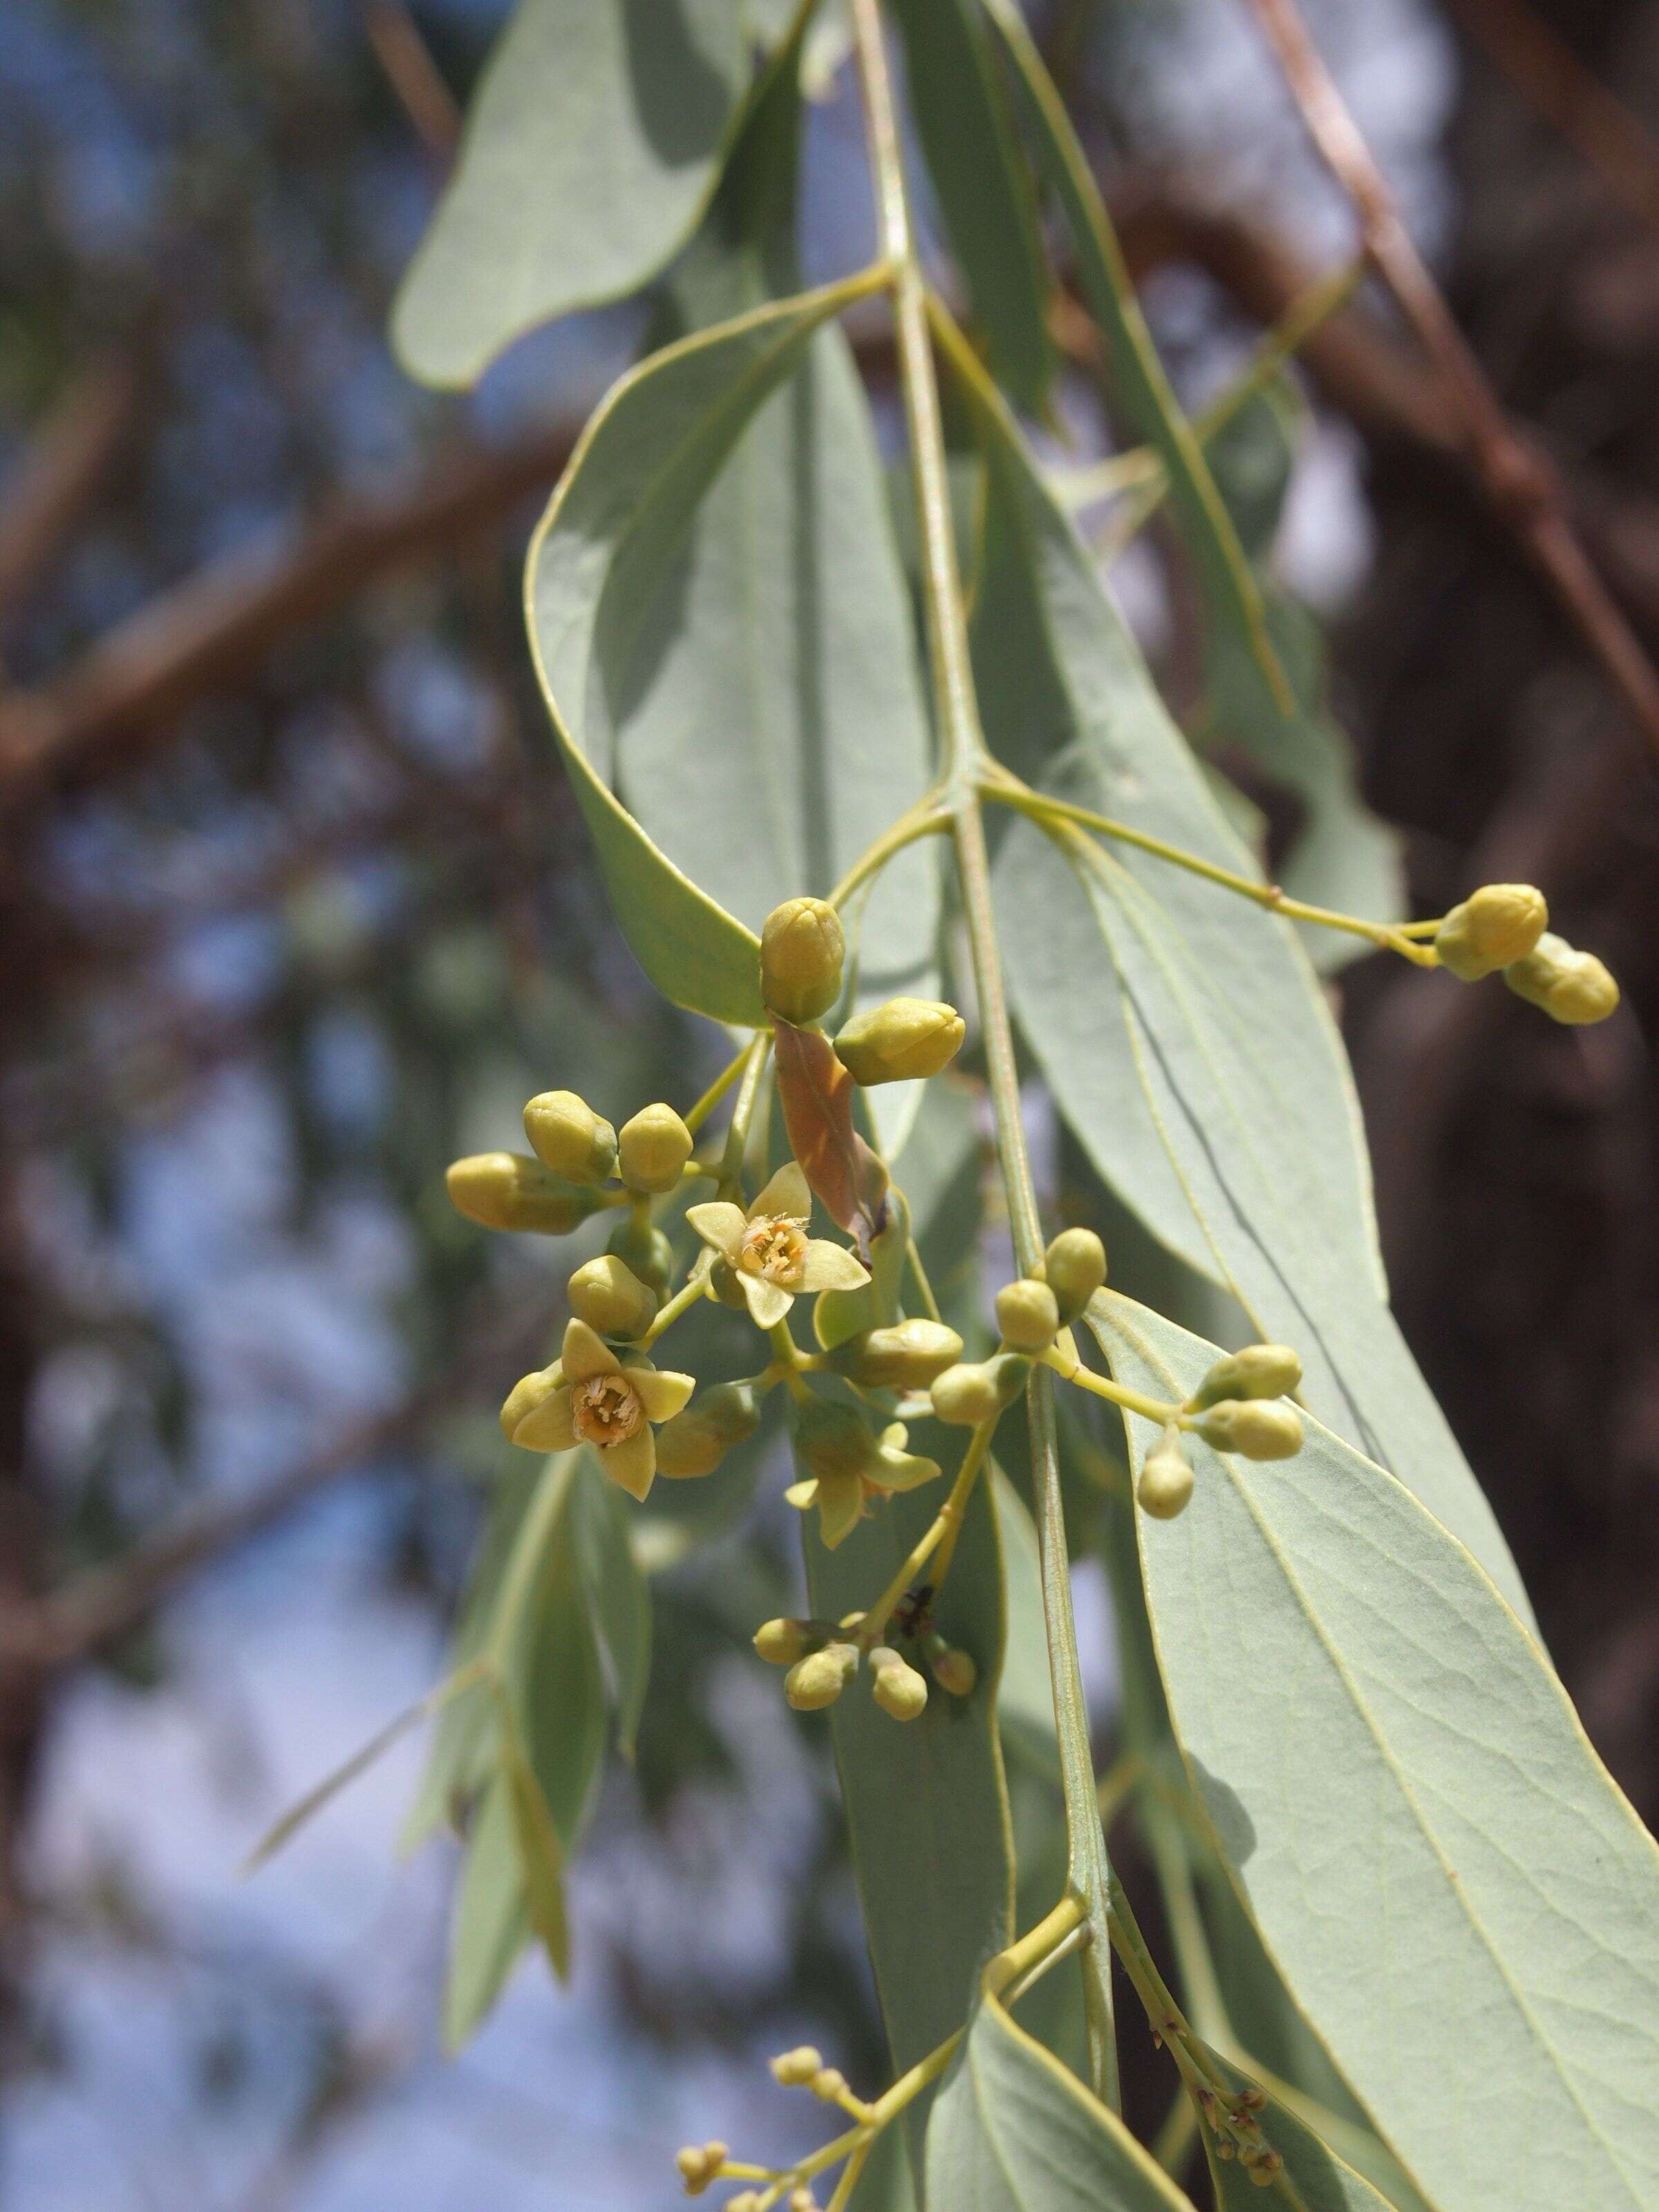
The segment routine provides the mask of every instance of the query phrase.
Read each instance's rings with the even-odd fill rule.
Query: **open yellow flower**
[[[939,1476],[938,1462],[908,1452],[908,1432],[902,1423],[890,1424],[877,1437],[854,1412],[836,1406],[823,1405],[817,1408],[807,1433],[795,1437],[797,1456],[811,1470],[806,1477],[789,1486],[785,1496],[800,1511],[817,1509],[822,1540],[827,1548],[836,1548],[856,1526],[869,1498],[919,1486]]]
[[[768,1330],[786,1316],[796,1296],[835,1289],[854,1290],[870,1280],[868,1271],[850,1250],[827,1239],[811,1238],[806,1233],[811,1203],[810,1188],[800,1165],[791,1160],[771,1178],[745,1214],[734,1202],[717,1200],[690,1206],[685,1217],[702,1241],[728,1261],[757,1326]]]
[[[696,1389],[693,1376],[658,1370],[642,1355],[619,1358],[586,1323],[574,1316],[567,1325],[559,1363],[563,1381],[520,1419],[511,1432],[513,1443],[529,1449],[550,1451],[568,1449],[582,1442],[595,1446],[605,1474],[639,1500],[647,1497],[656,1471],[656,1445],[650,1424],[666,1422],[684,1407]]]

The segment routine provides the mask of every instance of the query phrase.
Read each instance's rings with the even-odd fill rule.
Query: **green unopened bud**
[[[673,1250],[665,1233],[653,1225],[635,1221],[630,1215],[620,1221],[607,1242],[607,1252],[623,1261],[636,1278],[652,1290],[659,1301],[665,1297],[673,1271]]]
[[[1097,1233],[1085,1228],[1072,1228],[1061,1232],[1048,1244],[1042,1266],[1042,1279],[1054,1295],[1060,1325],[1068,1326],[1079,1318],[1093,1295],[1103,1285],[1107,1276],[1107,1260],[1103,1244]]]
[[[927,1686],[923,1676],[889,1647],[876,1647],[869,1656],[873,1674],[872,1693],[876,1703],[892,1717],[902,1722],[918,1718],[927,1703]]]
[[[833,1006],[840,993],[846,944],[841,921],[834,908],[817,897],[798,897],[775,908],[763,927],[761,957],[762,999],[768,1010],[795,1025],[814,1021]]]
[[[615,1171],[618,1144],[614,1128],[573,1091],[556,1091],[540,1093],[526,1104],[523,1119],[526,1135],[538,1158],[552,1173],[580,1186],[604,1184]]]
[[[959,1698],[971,1694],[977,1682],[977,1668],[972,1656],[963,1650],[946,1644],[942,1638],[934,1638],[934,1646],[929,1649],[929,1665],[935,1680],[948,1694]]]
[[[1172,1423],[1165,1427],[1159,1442],[1146,1456],[1136,1485],[1136,1497],[1142,1508],[1152,1516],[1161,1520],[1173,1519],[1185,1509],[1194,1489],[1194,1473],[1181,1448],[1179,1428]]]
[[[994,1300],[997,1322],[1006,1344],[1018,1352],[1038,1352],[1050,1346],[1060,1323],[1056,1293],[1045,1283],[1020,1279],[1004,1285]]]
[[[811,1476],[830,1481],[848,1475],[860,1475],[872,1464],[878,1451],[877,1437],[870,1425],[854,1407],[816,1396],[792,1407],[793,1438],[796,1456]]]
[[[1030,1361],[1018,1354],[1005,1353],[982,1363],[961,1363],[950,1367],[933,1382],[930,1395],[935,1417],[952,1425],[975,1426],[996,1417],[1012,1403],[1023,1389],[1030,1371]]]
[[[835,1703],[858,1666],[859,1654],[854,1645],[834,1642],[805,1656],[792,1666],[785,1680],[785,1698],[793,1709],[803,1711],[819,1710]]]
[[[859,1333],[834,1347],[825,1357],[830,1366],[863,1387],[924,1389],[961,1358],[963,1341],[955,1331],[940,1323],[919,1318]]]
[[[1442,964],[1462,981],[1476,981],[1531,954],[1547,929],[1549,912],[1542,893],[1531,885],[1505,884],[1484,885],[1446,915],[1433,940]]]
[[[556,1361],[543,1370],[526,1375],[514,1387],[501,1407],[500,1424],[503,1433],[510,1442],[519,1425],[542,1405],[564,1383],[562,1364]]]
[[[901,1080],[925,1079],[942,1073],[960,1050],[966,1030],[963,1018],[954,1008],[942,1002],[902,997],[859,1013],[841,1030],[835,1040],[836,1053],[856,1084],[866,1087]]]
[[[713,1473],[731,1447],[751,1436],[758,1426],[759,1413],[752,1387],[748,1382],[730,1382],[709,1387],[656,1431],[657,1473],[671,1478],[697,1478]]]
[[[784,1617],[766,1621],[756,1632],[752,1640],[757,1655],[769,1664],[790,1668],[818,1645],[823,1632],[816,1631],[810,1621]]]
[[[1209,1369],[1188,1403],[1188,1410],[1200,1410],[1228,1399],[1267,1399],[1288,1395],[1300,1386],[1303,1371],[1299,1356],[1292,1348],[1280,1345],[1256,1344],[1220,1359]]]
[[[781,2086],[805,2086],[811,2083],[823,2069],[823,2061],[820,2051],[813,2046],[799,2046],[772,2058],[769,2063],[773,2077]]]
[[[1287,1458],[1298,1453],[1304,1442],[1303,1423],[1296,1409],[1280,1401],[1249,1401],[1225,1400],[1205,1411],[1194,1423],[1199,1433],[1212,1448],[1261,1461]]]
[[[644,1108],[623,1125],[618,1141],[618,1170],[623,1182],[632,1190],[646,1194],[661,1194],[675,1188],[693,1148],[693,1137],[678,1114],[665,1103],[657,1103]]]
[[[555,1177],[539,1161],[521,1155],[500,1151],[457,1160],[446,1172],[450,1201],[467,1218],[494,1230],[562,1235],[574,1231],[592,1209],[589,1194]]]
[[[657,1295],[616,1255],[607,1254],[584,1263],[568,1278],[568,1294],[572,1312],[600,1335],[631,1339],[643,1334],[657,1312]]]
[[[1603,963],[1595,955],[1579,951],[1558,936],[1546,933],[1531,953],[1504,969],[1504,980],[1510,990],[1565,1024],[1583,1025],[1604,1020],[1616,1010],[1621,998],[1618,984]]]

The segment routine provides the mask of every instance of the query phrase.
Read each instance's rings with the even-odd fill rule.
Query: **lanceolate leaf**
[[[1286,1981],[1406,2168],[1438,2212],[1557,2212],[1568,2204],[1651,2212],[1659,2190],[1659,1853],[1594,1755],[1548,1663],[1478,1564],[1392,1477],[1311,1421],[1304,1450],[1285,1462],[1253,1465],[1192,1447],[1198,1480],[1191,1504],[1176,1522],[1138,1521],[1148,1604],[1176,1733],[1236,1881]],[[1107,1292],[1091,1307],[1091,1322],[1121,1381],[1164,1398],[1186,1395],[1216,1353],[1212,1346]],[[1129,1421],[1137,1462],[1155,1431]]]
[[[631,1761],[648,1683],[653,1644],[650,1591],[635,1559],[632,1544],[633,1504],[623,1492],[605,1478],[594,1454],[585,1454],[572,1501],[573,1530],[578,1570],[590,1613],[605,1655],[614,1708],[617,1744],[624,1757]]]
[[[488,63],[471,106],[457,168],[398,299],[392,317],[393,343],[411,375],[447,387],[471,383],[510,341],[556,315],[633,293],[659,269],[691,228],[713,190],[744,81],[746,53],[736,0],[522,0]]]
[[[1386,1310],[1366,1161],[1347,1066],[1316,982],[1288,925],[1241,896],[1165,860],[1077,830],[1062,847],[1024,821],[1007,833],[995,876],[1014,1008],[1064,1113],[1103,1175],[1155,1232],[1189,1258],[1194,1219],[1215,1268],[1267,1339],[1295,1344],[1304,1363],[1308,1404],[1375,1457],[1393,1468],[1478,1556],[1523,1613],[1527,1601],[1496,1522]],[[986,549],[974,611],[981,705],[993,747],[1030,781],[1243,875],[1254,864],[1223,821],[1089,557],[997,398],[982,380],[970,384],[989,474]]]
[[[505,1772],[498,1771],[477,1803],[469,1834],[465,1858],[453,1909],[449,1965],[443,2011],[444,2043],[453,2051],[465,2044],[495,2002],[530,1938],[530,1923],[510,1785]]]
[[[1194,2212],[1189,2199],[1173,2184],[1118,2119],[1012,2019],[994,1997],[979,2006],[955,2063],[935,2100],[927,2134],[927,2193],[928,2206],[951,2212]]]
[[[797,1028],[778,1018],[775,1022],[775,1053],[778,1095],[792,1151],[819,1200],[840,1226],[854,1236],[866,1255],[886,1219],[888,1176],[881,1161],[853,1126],[853,1081],[821,1030]]]

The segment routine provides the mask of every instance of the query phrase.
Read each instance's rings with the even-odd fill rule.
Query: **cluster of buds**
[[[818,898],[800,896],[773,909],[763,926],[761,944],[761,994],[769,1014],[797,1027],[816,1023],[834,1006],[842,992],[845,939],[836,908]],[[854,1081],[862,1087],[930,1078],[945,1071],[960,1050],[966,1030],[958,1011],[942,1002],[900,996],[854,1015],[833,1037],[835,1053]]]
[[[1291,1457],[1301,1449],[1304,1437],[1301,1414],[1287,1400],[1303,1379],[1300,1358],[1291,1347],[1257,1343],[1214,1362],[1192,1395],[1165,1425],[1157,1444],[1147,1453],[1136,1483],[1136,1498],[1144,1510],[1157,1519],[1173,1519],[1184,1510],[1194,1491],[1194,1473],[1182,1446],[1182,1431],[1194,1432],[1214,1449],[1264,1462]]]
[[[646,1106],[617,1132],[575,1093],[562,1091],[538,1094],[524,1109],[525,1127],[534,1157],[500,1151],[466,1158],[451,1165],[447,1180],[451,1200],[463,1214],[490,1229],[567,1235],[595,1211],[619,1202],[623,1193],[657,1196],[677,1186],[692,1153],[692,1135],[674,1109],[662,1102]],[[615,1180],[622,1192],[605,1189]]]
[[[1608,1018],[1620,1002],[1618,985],[1604,964],[1593,955],[1577,950],[1548,930],[1548,908],[1542,893],[1532,885],[1491,884],[1478,890],[1444,916],[1432,940],[1441,964],[1462,981],[1475,981],[1501,971],[1509,988],[1562,1024],[1579,1026]]]
[[[702,2145],[686,2146],[677,2154],[676,2163],[687,2196],[701,2195],[720,2174],[729,2154],[729,2146],[720,2140],[712,2140]]]
[[[1284,2168],[1284,2159],[1264,2138],[1257,2116],[1266,2104],[1263,2093],[1252,2084],[1238,2094],[1225,2098],[1206,2086],[1198,2089],[1198,2099],[1205,2118],[1214,2133],[1214,2151],[1222,2161],[1237,2160],[1251,2184],[1263,2188],[1272,2185]]]
[[[796,1711],[818,1711],[836,1704],[867,1656],[873,1702],[899,1722],[917,1719],[927,1706],[928,1693],[926,1676],[893,1643],[877,1644],[866,1653],[853,1638],[864,1617],[854,1613],[838,1625],[804,1619],[781,1618],[765,1622],[753,1638],[756,1651],[769,1663],[786,1668],[785,1695]],[[891,1626],[900,1641],[911,1643],[941,1689],[955,1698],[969,1696],[977,1681],[977,1669],[970,1654],[951,1645],[927,1620],[925,1605],[899,1607]]]

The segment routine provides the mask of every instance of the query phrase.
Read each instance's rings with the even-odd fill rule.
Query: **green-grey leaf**
[[[1058,1779],[1059,1770],[1053,1695],[1048,1667],[1036,1530],[1027,1506],[1006,1476],[994,1468],[992,1488],[1003,1556],[1007,1626],[1006,1651],[998,1701],[999,1719],[1005,1743],[1013,1746],[1044,1775]],[[1018,1424],[1018,1413],[1009,1415],[1011,1428]]]
[[[617,1744],[624,1757],[632,1761],[639,1723],[647,1688],[652,1652],[652,1615],[649,1589],[635,1557],[632,1540],[635,1508],[623,1492],[605,1478],[593,1454],[584,1455],[572,1500],[573,1534],[580,1576],[591,1617],[605,1652],[613,1700]]]
[[[929,2205],[947,2212],[1192,2212],[1190,2201],[1164,2174],[1121,2122],[991,1998],[977,2009],[953,2066],[936,2099],[927,2131],[927,2196]]]
[[[1527,1618],[1527,1600],[1501,1533],[1384,1304],[1366,1157],[1347,1065],[1321,992],[1288,924],[1241,896],[1158,857],[1078,830],[1063,850],[1023,819],[1007,833],[995,870],[998,908],[1014,1008],[1065,1115],[1102,1174],[1157,1234],[1195,1266],[1194,1223],[1208,1257],[1266,1338],[1294,1344],[1304,1359],[1308,1404],[1403,1479],[1474,1552]],[[1189,750],[1172,726],[1115,604],[996,396],[982,381],[970,386],[988,467],[988,524],[974,621],[982,709],[994,746],[1028,781],[1241,874],[1253,867],[1215,807]]]
[[[392,314],[393,346],[410,374],[441,387],[469,385],[513,339],[557,315],[633,293],[661,267],[693,227],[718,180],[720,157],[744,87],[745,52],[737,0],[521,0],[489,60],[471,107],[456,170],[400,291]]]
[[[994,71],[979,0],[897,0],[896,11],[904,40],[911,108],[951,248],[963,271],[976,319],[983,329],[993,370],[1021,408],[1036,414],[1045,404],[1054,357],[1048,333],[1048,276],[1029,167],[1015,132],[1004,86]]]
[[[443,2040],[451,2052],[460,2048],[493,2005],[529,1939],[530,1925],[510,1785],[504,1772],[497,1771],[476,1808],[453,1909],[449,1963],[443,2006]]]
[[[748,836],[756,884],[771,867],[758,825],[773,821],[763,794],[738,793],[738,815],[714,822],[702,785],[722,775],[724,748],[708,745],[711,726],[696,719],[712,702],[681,666],[672,611],[692,588],[708,620],[724,624],[691,537],[702,503],[759,410],[801,364],[813,332],[870,286],[863,276],[751,312],[664,349],[619,382],[597,411],[532,544],[526,570],[526,611],[533,655],[572,784],[595,842],[612,902],[637,958],[657,987],[677,1003],[722,1022],[761,1024],[756,935],[689,877],[626,809],[617,790],[622,742],[628,740],[630,796],[698,866],[715,866],[704,848],[714,828],[728,878],[740,835]],[[779,702],[753,697],[724,704],[744,719],[736,735],[753,745],[761,731],[745,718]],[[676,727],[680,746],[698,738],[694,781],[688,783],[686,754],[664,765],[659,749]],[[738,883],[750,913],[763,918],[765,894]]]
[[[1659,1854],[1595,1757],[1547,1661],[1476,1561],[1395,1479],[1311,1420],[1303,1452],[1283,1463],[1252,1464],[1216,1455],[1189,1438],[1198,1480],[1191,1504],[1175,1522],[1138,1522],[1147,1598],[1175,1729],[1237,1885],[1288,1984],[1387,2140],[1438,2212],[1553,2212],[1580,2204],[1653,2212],[1659,2192]],[[1214,1347],[1127,1301],[1103,1292],[1089,1317],[1120,1380],[1164,1398],[1186,1395],[1214,1356]],[[1128,1420],[1137,1461],[1156,1431]]]
[[[1250,2084],[1262,2089],[1268,2100],[1257,2116],[1266,2141],[1283,2158],[1285,2174],[1301,2198],[1301,2212],[1402,2212],[1350,2165],[1346,2164],[1331,2146],[1295,2117],[1259,2082],[1212,2053],[1236,2094]],[[1218,2161],[1213,2169],[1218,2183],[1218,2212],[1256,2212],[1266,2198],[1264,2191],[1236,2160]]]
[[[984,1958],[1010,1941],[1013,1875],[1006,1789],[996,1732],[995,1697],[1004,1641],[1001,1557],[990,1502],[982,1486],[974,1494],[936,1615],[942,1632],[975,1658],[979,1679],[970,1696],[957,1699],[934,1687],[921,1717],[897,1723],[873,1704],[867,1669],[854,1676],[830,1716],[866,1932],[896,2071],[914,2064],[963,2024]],[[805,1529],[810,1601],[816,1616],[834,1620],[871,1601],[934,1516],[940,1501],[937,1484],[881,1503],[836,1551],[825,1551],[810,1522]],[[913,1431],[914,1449],[929,1447]]]

